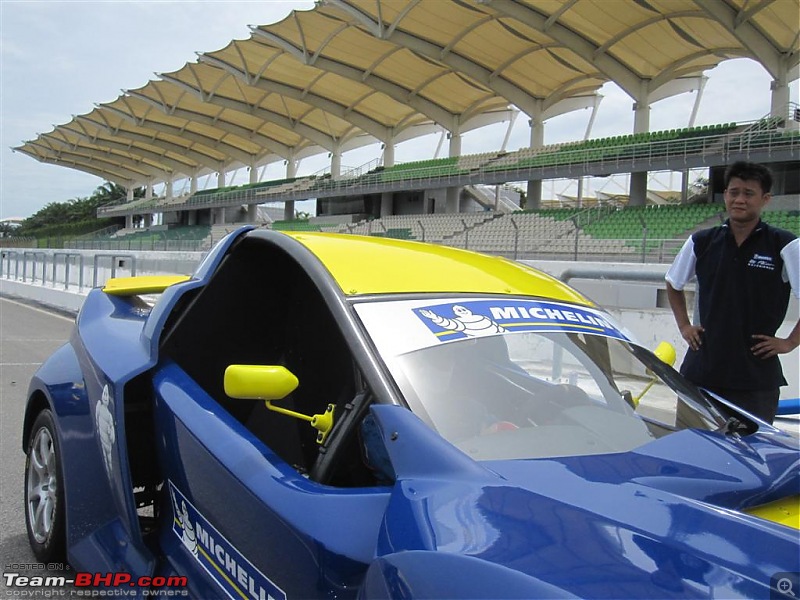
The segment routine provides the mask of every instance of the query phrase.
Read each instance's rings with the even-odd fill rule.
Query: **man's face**
[[[743,180],[736,177],[732,177],[724,194],[724,198],[727,212],[731,222],[744,223],[756,222],[760,217],[761,211],[770,198],[770,194],[763,192],[760,182],[753,180]]]

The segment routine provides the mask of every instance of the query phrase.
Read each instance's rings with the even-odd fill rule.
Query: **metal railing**
[[[80,293],[104,284],[109,278],[142,274],[159,274],[176,272],[169,256],[144,259],[132,252],[102,251],[34,250],[18,249],[0,249],[0,279],[53,287]],[[473,233],[448,241],[450,245],[517,260],[551,260],[599,262],[614,262],[666,264],[672,261],[684,241],[673,239],[598,240],[576,233],[566,237],[551,239],[533,238],[516,228],[513,236],[502,245],[488,244]],[[204,252],[195,252],[181,259],[180,272],[191,273],[202,258]],[[372,233],[376,234],[385,233],[377,227]],[[140,267],[143,260],[146,264],[144,270]]]
[[[92,240],[84,239],[64,241],[62,245],[63,249],[74,249],[113,251],[176,251],[191,252],[202,251],[205,245],[204,240],[181,240],[149,239],[135,239],[127,240],[121,237],[120,239]]]
[[[85,282],[90,279],[93,288],[103,284],[107,279],[117,277],[120,272],[128,276],[137,276],[137,257],[131,254],[109,253],[98,253],[91,255],[91,265],[87,265],[87,255],[77,252],[68,252],[52,250],[3,249],[0,253],[0,279],[54,287],[63,287],[63,289],[80,293],[85,290]]]
[[[425,188],[436,188],[530,180],[630,172],[637,170],[675,170],[726,163],[735,158],[759,160],[779,153],[788,160],[800,157],[800,135],[774,130],[764,130],[752,125],[748,130],[729,133],[654,141],[623,142],[599,147],[583,147],[573,150],[562,147],[555,151],[544,149],[526,158],[520,155],[514,163],[506,165],[492,160],[475,170],[460,170],[452,166],[454,172],[443,174],[444,166],[404,170],[402,179],[386,180],[382,171],[346,178],[316,178],[312,185],[297,190],[279,190],[272,194],[268,188],[233,190],[200,198],[194,197],[182,205],[170,203],[170,210],[220,208],[246,203],[301,200],[346,195]],[[103,208],[98,211],[98,217],[161,212],[156,201],[144,207],[141,203]]]
[[[467,235],[442,243],[455,247],[493,255],[502,256],[516,260],[556,260],[582,262],[627,262],[661,264],[671,263],[683,244],[684,239],[656,239],[643,237],[638,239],[599,239],[581,235],[580,230],[576,230],[567,236],[548,239],[528,237],[512,222],[516,228],[506,242],[500,244],[490,242]]]

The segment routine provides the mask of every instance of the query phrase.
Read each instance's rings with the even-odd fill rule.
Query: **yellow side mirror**
[[[670,366],[674,365],[676,358],[676,352],[674,346],[668,342],[662,340],[653,352],[657,358]],[[648,368],[647,373],[651,375],[651,379],[639,395],[635,397],[625,398],[634,409],[638,407],[639,403],[642,398],[651,388],[658,379]]]
[[[653,353],[663,362],[671,366],[675,365],[676,357],[676,351],[673,345],[665,341],[661,341]]]
[[[298,387],[299,382],[296,376],[283,366],[249,365],[229,365],[226,370],[224,376],[224,386],[225,392],[229,397],[241,399],[279,400],[287,396]]]
[[[283,399],[298,387],[299,382],[296,376],[283,366],[253,365],[231,365],[226,368],[224,376],[224,385],[225,393],[232,398],[245,399],[264,400],[266,406],[269,410],[295,418],[307,421],[318,431],[317,438],[317,443],[322,444],[333,427],[335,404],[329,404],[323,414],[307,415],[281,407],[273,405],[272,401]]]

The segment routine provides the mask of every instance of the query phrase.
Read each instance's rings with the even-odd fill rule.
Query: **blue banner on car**
[[[412,310],[441,341],[446,341],[518,331],[524,331],[590,333],[625,340],[629,339],[600,312],[578,306],[542,301],[512,300],[501,302],[494,300],[478,300],[416,308]]]
[[[286,594],[262,573],[219,533],[185,497],[170,480],[169,483],[170,493],[174,510],[173,531],[206,571],[231,598],[246,600],[286,600]]]

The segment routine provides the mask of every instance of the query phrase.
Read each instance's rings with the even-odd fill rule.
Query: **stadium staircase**
[[[464,187],[462,191],[463,195],[479,204],[484,210],[493,211],[504,213],[510,213],[519,210],[519,205],[507,196],[502,185],[498,190],[494,186],[476,185],[470,185]]]

